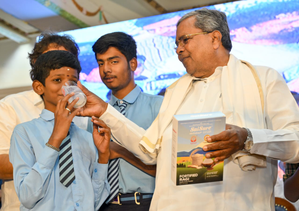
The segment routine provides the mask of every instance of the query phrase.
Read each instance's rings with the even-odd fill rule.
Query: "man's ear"
[[[36,80],[34,80],[32,84],[33,90],[39,95],[43,95],[44,93],[44,86],[40,81]]]
[[[131,59],[129,63],[130,67],[131,70],[134,71],[137,69],[137,60],[135,57]]]
[[[222,44],[221,38],[222,40],[222,35],[220,31],[216,30],[212,32],[213,40],[213,45],[214,49],[218,49]]]

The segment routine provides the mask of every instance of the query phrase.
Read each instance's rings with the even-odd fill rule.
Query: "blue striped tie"
[[[60,149],[59,154],[59,171],[60,181],[65,187],[69,187],[70,184],[75,180],[75,176],[73,162],[71,146],[71,141],[69,133],[68,133],[67,137],[63,140],[59,148]]]
[[[106,203],[108,203],[116,197],[119,191],[119,159],[117,158],[118,159],[114,159],[109,162],[108,171],[108,182],[110,186],[110,194]],[[121,100],[117,100],[116,104],[120,109],[120,113],[124,115],[125,115],[125,110],[127,106],[127,103]]]

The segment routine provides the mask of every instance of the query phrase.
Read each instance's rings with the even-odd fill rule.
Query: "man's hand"
[[[109,127],[101,120],[93,116],[91,120],[93,123],[93,135],[94,143],[99,153],[99,158],[98,162],[101,163],[105,164],[108,163],[110,155],[110,148],[109,150],[111,136],[111,132]]]
[[[57,148],[61,145],[61,143],[65,137],[66,137],[70,127],[70,125],[73,119],[77,114],[79,110],[79,108],[75,109],[73,109],[74,106],[79,99],[80,98],[76,98],[72,103],[68,104],[68,102],[69,98],[73,96],[75,94],[73,93],[67,95],[60,100],[58,101],[54,115],[55,116],[53,132],[48,142],[51,145]]]
[[[247,130],[243,128],[233,125],[226,124],[226,130],[218,134],[211,136],[207,138],[207,142],[216,142],[203,147],[204,152],[205,151],[215,150],[217,151],[206,153],[206,157],[210,158],[215,157],[215,162],[221,161],[229,157],[234,153],[244,148],[244,143],[247,137]]]
[[[98,96],[91,92],[84,86],[78,80],[77,85],[83,92],[86,96],[87,97],[87,101],[85,105],[81,108],[79,113],[78,114],[78,115],[83,116],[89,116],[89,117],[93,116],[100,117],[106,110],[108,106],[109,105],[100,98]]]
[[[155,177],[156,173],[156,165],[148,165],[144,164],[141,160],[134,156],[134,154],[129,151],[125,148],[114,142],[111,142],[110,145],[110,160],[117,158],[121,158],[123,159],[132,165],[143,171],[148,174]]]

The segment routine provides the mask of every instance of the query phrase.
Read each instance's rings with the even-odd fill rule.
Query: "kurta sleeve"
[[[299,111],[298,106],[284,80],[279,73],[272,69],[268,69],[264,74],[265,86],[264,85],[265,101],[265,114],[267,129],[259,129],[249,128],[252,132],[254,144],[250,152],[253,153],[262,155],[287,162],[299,162]]]

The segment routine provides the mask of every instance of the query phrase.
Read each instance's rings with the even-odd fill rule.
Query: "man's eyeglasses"
[[[189,40],[193,38],[194,36],[202,34],[207,34],[213,32],[211,31],[209,32],[201,32],[192,34],[188,34],[183,36],[178,39],[178,41],[176,41],[176,45],[175,50],[180,46],[183,47],[187,44]]]

